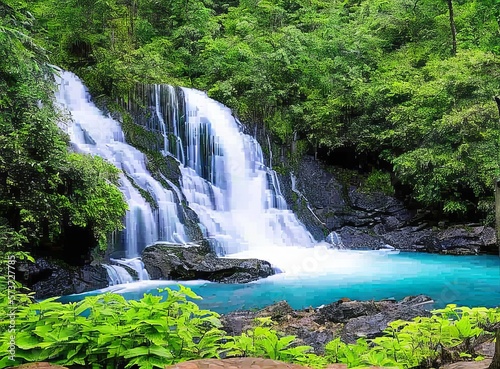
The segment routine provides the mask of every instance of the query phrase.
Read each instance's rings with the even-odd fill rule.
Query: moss
[[[154,199],[148,191],[146,191],[136,184],[136,183],[132,177],[130,176],[125,172],[124,173],[125,175],[135,189],[137,189],[141,195],[150,205],[152,209],[158,209],[158,205]]]
[[[161,152],[157,151],[153,151],[149,150],[146,154],[148,160],[147,165],[147,169],[152,173],[153,177],[162,183],[163,187],[170,188],[170,186],[162,179],[160,174],[162,174],[178,187],[180,187],[180,183],[181,173],[179,168],[179,164],[173,157],[169,156],[164,156]]]
[[[126,141],[138,149],[145,152],[150,151],[156,151],[160,146],[162,142],[160,135],[154,132],[148,130],[142,126],[133,122],[133,120],[129,113],[125,113],[121,121],[122,129],[125,135]]]

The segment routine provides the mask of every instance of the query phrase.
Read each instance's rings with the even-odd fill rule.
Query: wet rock
[[[380,311],[373,301],[369,302],[359,301],[351,301],[345,302],[341,300],[325,306],[319,309],[318,316],[315,320],[317,323],[322,324],[328,321],[336,323],[345,323],[351,319],[361,316],[370,315],[374,315]]]
[[[294,312],[294,309],[285,301],[281,301],[264,308],[258,312],[257,316],[270,316],[272,320],[278,322],[284,320]]]
[[[151,279],[157,279],[192,280],[201,279],[224,283],[245,283],[273,275],[274,271],[271,265],[266,261],[255,259],[239,259],[219,258],[214,255],[206,244],[198,245],[189,245],[158,244],[148,247],[143,251],[142,260],[151,278]]]
[[[374,338],[383,335],[382,331],[386,328],[390,320],[386,315],[379,313],[379,314],[368,316],[355,318],[348,322],[344,328],[341,334],[341,338],[343,342],[350,343],[355,343],[357,339],[362,338]]]
[[[296,336],[297,345],[308,345],[313,347],[315,353],[319,354],[324,352],[324,345],[333,339],[335,334],[339,330],[339,325],[329,322],[321,325],[313,321],[317,310],[313,309],[293,310],[286,302],[282,301],[257,311],[244,311],[232,312],[221,316],[221,321],[223,325],[223,329],[230,335],[239,335],[256,326],[255,319],[259,317],[271,317],[277,324],[272,328],[283,334]]]
[[[407,226],[393,231],[381,235],[382,240],[386,243],[405,251],[427,251],[428,247],[431,246],[438,245],[439,241],[433,234],[432,229],[423,229],[418,226]]]
[[[399,302],[389,301],[382,301],[375,304],[379,311],[375,314],[370,314],[356,317],[348,321],[343,328],[341,334],[342,340],[347,343],[355,343],[357,339],[361,337],[368,338],[374,338],[383,335],[383,331],[387,326],[388,323],[396,320],[410,320],[419,316],[431,316],[431,314],[426,308],[433,301],[428,297],[423,295],[407,297]]]
[[[365,229],[348,226],[340,229],[337,232],[341,238],[344,245],[345,246],[350,249],[377,249],[385,245],[385,242],[373,232],[370,232]]]
[[[376,249],[387,244],[404,251],[418,251],[456,255],[472,255],[480,253],[498,254],[494,228],[475,225],[449,225],[444,220],[436,221],[429,210],[410,209],[399,199],[380,192],[367,192],[361,188],[361,178],[345,178],[345,173],[333,167],[329,167],[309,156],[304,156],[296,169],[296,186],[303,196],[300,201],[290,193],[289,186],[284,185],[284,194],[299,218],[319,241],[321,237],[318,227],[323,229],[322,234],[326,235],[333,231],[340,235],[345,247],[355,249]],[[301,205],[307,200],[311,206],[307,208]],[[310,214],[309,208],[313,210],[314,215]],[[285,175],[279,179],[287,180]]]
[[[254,325],[254,320],[257,316],[257,312],[253,311],[236,311],[221,316],[221,321],[223,325],[222,329],[224,329],[230,336],[240,335],[253,327]]]
[[[107,287],[108,285],[107,273],[104,267],[100,265],[71,266],[61,261],[47,258],[38,258],[35,263],[20,263],[17,268],[18,277],[20,281],[34,292],[36,299],[42,299],[54,296],[59,296],[90,291]]]

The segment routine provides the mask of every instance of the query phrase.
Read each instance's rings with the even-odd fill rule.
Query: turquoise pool
[[[399,299],[409,295],[426,294],[434,300],[436,308],[452,303],[460,305],[494,307],[500,305],[500,258],[496,256],[453,256],[413,253],[388,254],[366,251],[339,251],[328,259],[322,258],[322,265],[315,265],[313,261],[309,269],[303,268],[294,272],[287,272],[247,284],[223,284],[200,281],[178,282],[188,286],[203,298],[198,304],[204,308],[209,308],[220,313],[225,313],[236,310],[260,308],[280,300],[286,300],[294,308],[315,307],[332,302],[344,297],[363,300],[392,298]],[[160,287],[176,288],[177,281],[140,281],[132,283],[113,286],[104,289],[81,294],[61,297],[61,301],[76,301],[86,296],[108,291],[119,293],[130,299],[139,299],[146,292],[157,293],[156,289]]]

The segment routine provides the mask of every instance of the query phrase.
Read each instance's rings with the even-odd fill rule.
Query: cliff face
[[[294,189],[290,175],[280,175],[288,203],[318,241],[334,230],[340,236],[345,247],[355,249],[377,249],[389,245],[401,250],[464,255],[483,253],[497,254],[495,233],[493,228],[476,224],[457,224],[445,225],[443,221],[433,225],[425,211],[421,210],[408,209],[402,201],[393,196],[388,195],[376,189],[367,190],[362,183],[351,180],[341,180],[343,172],[324,165],[310,156],[303,156],[294,173],[296,177]]]

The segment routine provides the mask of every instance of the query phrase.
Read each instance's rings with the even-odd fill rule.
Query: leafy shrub
[[[307,352],[313,350],[311,346],[292,346],[296,338],[295,336],[286,336],[280,337],[276,331],[264,325],[272,325],[273,323],[270,318],[258,318],[257,323],[260,325],[238,336],[230,337],[228,342],[222,346],[229,351],[225,355],[232,356],[241,356],[264,357],[276,360],[280,360],[290,362],[298,362],[300,363],[309,362],[310,355],[307,355]]]
[[[380,171],[374,169],[368,176],[362,185],[361,190],[367,192],[371,192],[378,191],[388,195],[394,195],[394,189],[391,182],[391,178],[390,173]]]
[[[80,302],[63,304],[52,298],[37,303],[25,304],[19,307],[16,313],[16,342],[15,362],[10,361],[7,355],[10,336],[8,330],[9,318],[3,314],[0,321],[1,347],[0,367],[35,361],[48,361],[63,365],[77,364],[101,368],[122,367],[129,368],[136,365],[140,368],[164,367],[165,365],[196,358],[217,357],[218,341],[225,336],[220,328],[221,324],[217,313],[201,309],[186,298],[199,299],[190,289],[181,286],[179,291],[167,289],[168,297],[146,294],[138,301],[128,300],[117,294],[109,294],[87,297]],[[0,295],[1,306],[8,306],[7,295]]]
[[[122,296],[110,293],[86,298],[78,302],[63,304],[53,298],[34,303],[32,295],[21,293],[21,286],[17,285],[18,289],[9,294],[7,287],[0,290],[0,368],[32,361],[48,361],[63,365],[81,365],[94,368],[131,368],[150,369],[192,359],[240,356],[262,357],[302,364],[317,369],[323,368],[330,363],[346,363],[350,369],[372,365],[388,367],[409,368],[418,366],[425,368],[450,359],[470,358],[483,359],[473,352],[474,341],[500,320],[500,309],[458,307],[454,304],[433,312],[432,317],[418,317],[410,321],[397,320],[388,324],[383,336],[369,340],[361,338],[354,344],[346,344],[337,337],[325,346],[325,355],[320,356],[310,352],[313,347],[296,344],[295,336],[283,336],[270,327],[274,324],[270,318],[258,318],[258,326],[238,336],[230,337],[222,330],[218,313],[201,309],[189,299],[201,299],[187,287],[179,285],[179,292],[168,288],[158,291],[167,293],[167,297],[148,294],[138,301],[128,301]],[[11,360],[9,350],[15,333],[15,358]],[[15,306],[15,327],[11,327],[11,300]]]

